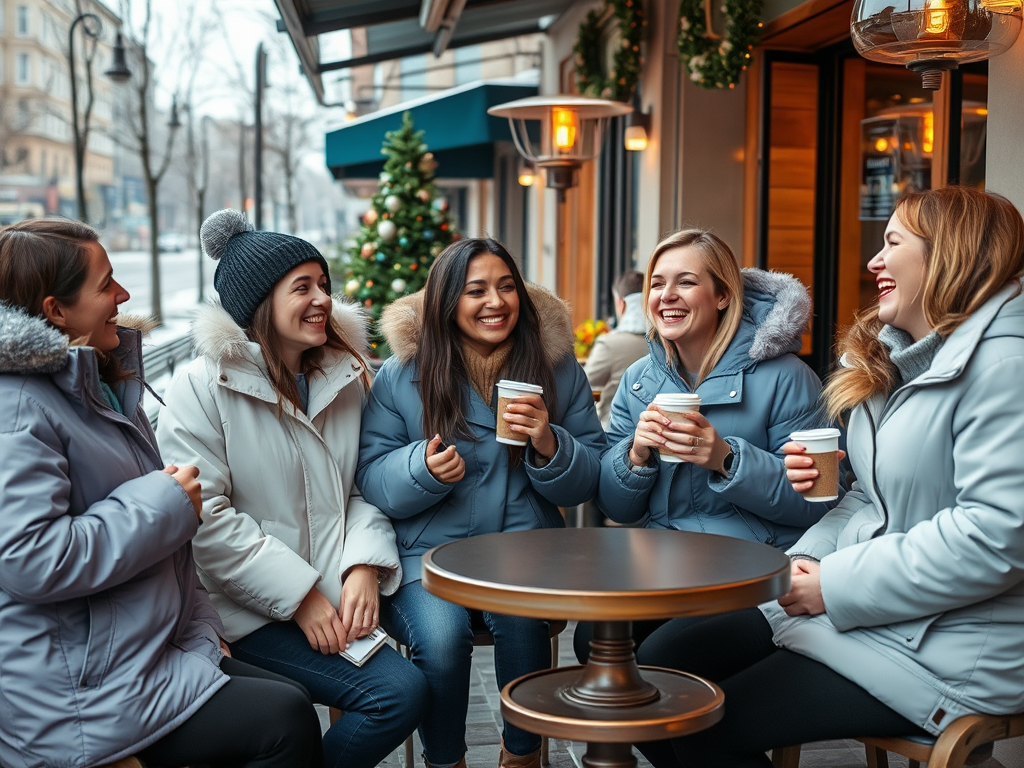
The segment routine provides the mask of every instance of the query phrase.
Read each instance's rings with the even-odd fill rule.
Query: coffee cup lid
[[[677,406],[698,405],[702,402],[699,395],[691,393],[660,393],[655,396],[653,403],[660,405],[673,405]]]
[[[497,382],[497,386],[502,389],[513,390],[525,393],[534,394],[543,394],[543,387],[538,385],[510,380],[501,380]]]
[[[839,438],[841,434],[840,430],[833,428],[816,429],[792,432],[790,436],[791,440],[798,442],[805,440],[815,440]]]

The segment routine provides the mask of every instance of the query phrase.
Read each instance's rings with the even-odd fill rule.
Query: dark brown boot
[[[541,768],[541,750],[539,749],[527,755],[523,756],[514,755],[506,750],[503,742],[500,750],[498,768]]]

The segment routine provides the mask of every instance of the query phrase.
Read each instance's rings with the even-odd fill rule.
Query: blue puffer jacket
[[[96,352],[87,346],[68,349],[67,338],[41,320],[0,303],[0,659],[0,765],[13,768],[87,768],[131,755],[181,725],[229,679],[219,669],[221,623],[197,577],[189,543],[199,524],[191,503],[179,484],[164,472],[149,423],[141,406],[142,382],[136,377],[117,387],[125,417],[108,408],[100,394]],[[141,372],[141,333],[121,328],[119,353],[127,369]]]
[[[804,530],[824,515],[835,503],[808,502],[793,491],[785,476],[781,447],[792,431],[825,426],[816,406],[820,383],[816,375],[794,355],[810,314],[810,302],[804,287],[791,275],[744,269],[744,310],[740,328],[716,367],[695,391],[702,398],[701,412],[736,453],[729,478],[688,463],[662,463],[656,458],[653,466],[633,468],[628,456],[639,417],[658,393],[691,391],[677,373],[669,367],[660,340],[649,342],[650,354],[627,369],[614,398],[608,434],[609,449],[603,457],[598,504],[611,519],[626,523],[643,519],[645,527],[714,533],[762,542],[784,549],[795,542]]]
[[[362,421],[359,465],[355,479],[365,498],[394,520],[403,572],[403,584],[421,579],[421,555],[436,545],[479,534],[565,526],[557,506],[573,506],[592,498],[596,489],[604,438],[587,377],[572,355],[573,337],[567,309],[558,298],[538,286],[529,286],[530,295],[541,316],[541,345],[554,365],[557,393],[557,423],[550,424],[559,444],[556,453],[542,469],[532,464],[532,449],[527,450],[526,461],[514,468],[509,468],[507,447],[495,441],[496,415],[472,388],[467,386],[468,422],[476,441],[457,440],[456,446],[466,465],[465,477],[455,484],[442,484],[427,471],[425,457],[427,438],[422,431],[422,408],[414,357],[422,325],[422,293],[414,294],[390,305],[381,325],[394,355],[384,364],[374,382]]]

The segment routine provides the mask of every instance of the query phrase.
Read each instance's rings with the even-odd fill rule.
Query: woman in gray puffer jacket
[[[87,768],[137,754],[153,766],[227,762],[250,766],[317,766],[321,761],[318,720],[306,694],[299,687],[223,656],[221,623],[197,577],[190,542],[197,529],[200,490],[195,467],[163,467],[142,405],[141,332],[116,325],[117,306],[130,297],[112,277],[109,260],[93,229],[75,222],[41,219],[0,230],[0,628],[0,765],[22,768]]]

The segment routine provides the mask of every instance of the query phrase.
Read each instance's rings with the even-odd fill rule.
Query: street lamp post
[[[90,97],[84,126],[80,126],[78,101],[74,38],[75,29],[81,23],[84,36],[98,41],[102,32],[102,22],[95,13],[82,13],[74,19],[69,29],[68,46],[72,109],[72,123],[75,145],[75,158],[76,190],[78,217],[83,222],[87,222],[87,214],[84,187],[84,167],[92,102]],[[113,51],[113,61],[111,66],[104,74],[115,82],[123,82],[130,78],[131,74],[125,63],[125,54],[121,33],[118,31]]]
[[[261,42],[257,46],[256,63],[255,112],[254,183],[254,201],[255,205],[254,222],[256,230],[262,230],[262,204],[263,190],[262,186],[263,134],[262,111],[263,91],[267,86],[266,80],[267,66],[267,55]]]
[[[198,153],[196,149],[194,126],[194,111],[191,103],[186,103],[180,108],[187,111],[189,116],[187,131],[187,154],[190,165],[190,189],[196,193],[196,233],[199,232],[205,217],[205,200],[209,177],[209,158],[208,127],[211,120],[210,115],[203,115],[200,122],[200,136]],[[198,299],[201,303],[204,298],[204,255],[200,243],[198,263]]]

